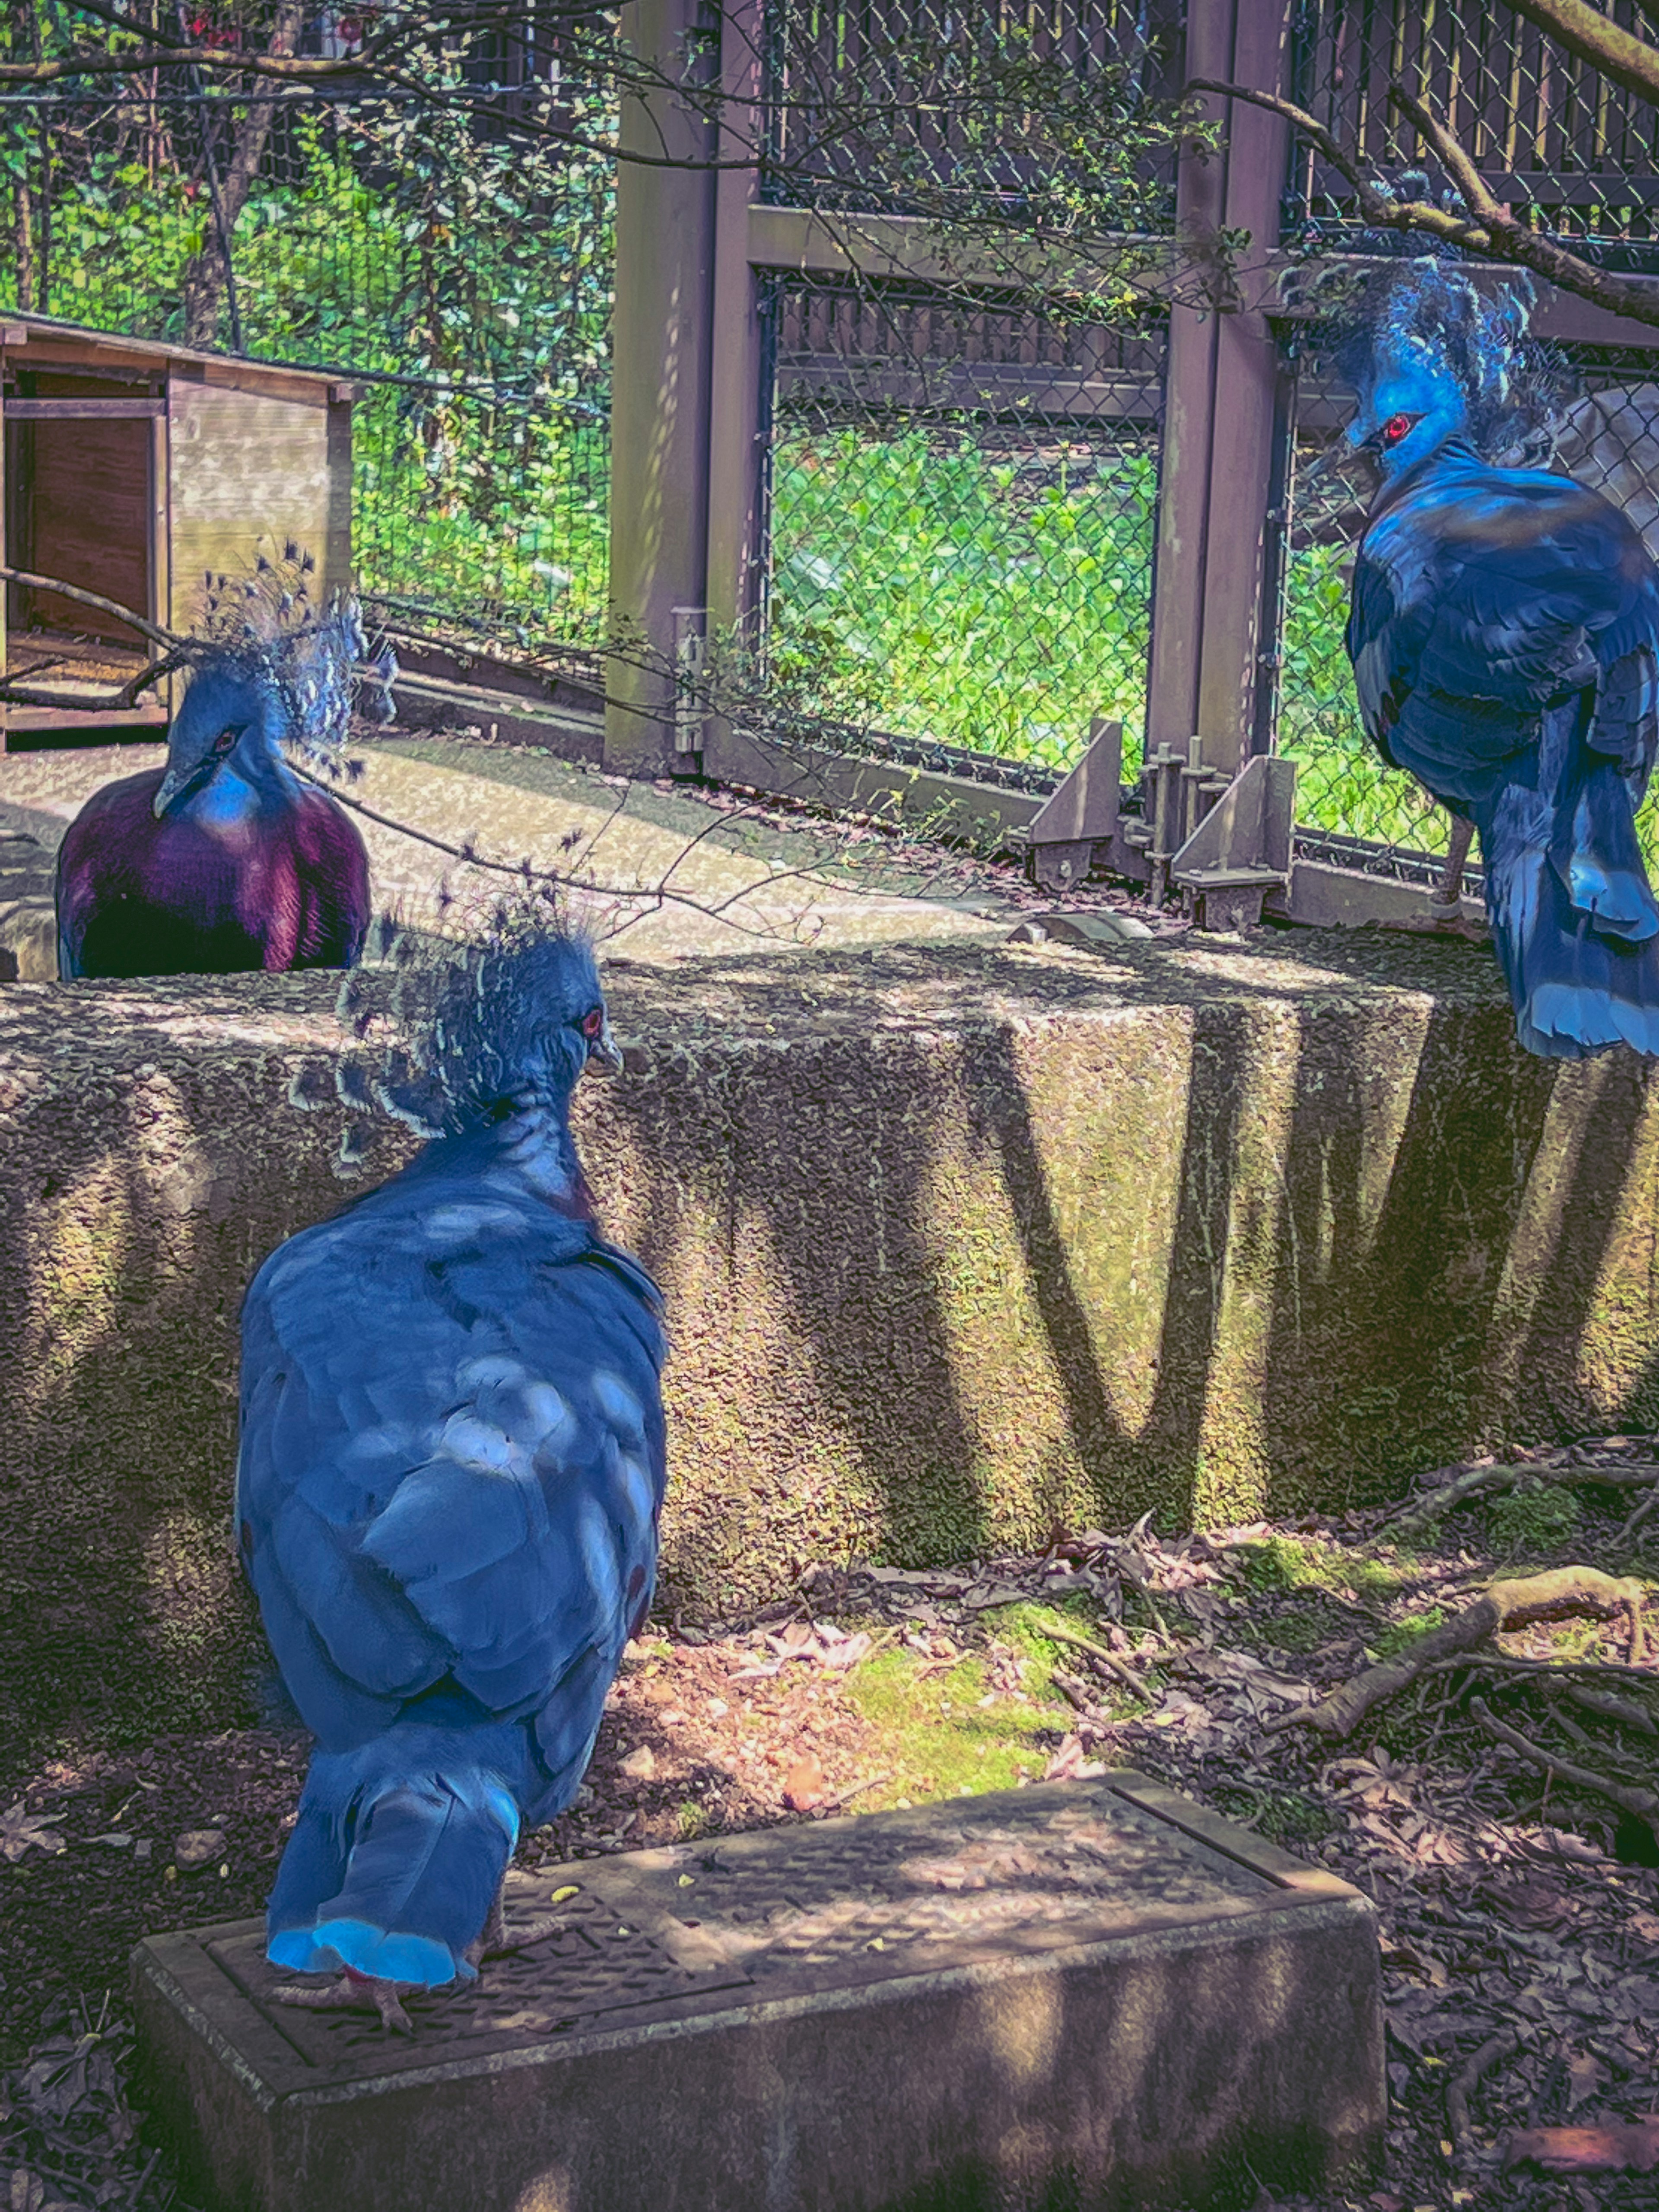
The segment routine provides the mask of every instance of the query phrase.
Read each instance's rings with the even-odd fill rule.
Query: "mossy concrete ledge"
[[[1625,1054],[1567,1068],[1522,1056],[1490,959],[1476,948],[1360,932],[1080,950],[904,944],[822,953],[786,949],[610,970],[629,1073],[580,1088],[579,1131],[608,1226],[657,1271],[672,1314],[672,1477],[661,1603],[690,1619],[787,1588],[803,1562],[853,1553],[916,1565],[1042,1540],[1057,1522],[1122,1522],[1146,1510],[1208,1525],[1381,1497],[1407,1473],[1498,1437],[1659,1421],[1659,1159],[1647,1068]],[[348,1042],[332,1018],[337,979],[316,975],[8,987],[0,994],[4,1300],[4,1727],[15,1748],[239,1718],[258,1647],[228,1544],[240,1294],[266,1252],[350,1195],[333,1170],[347,1112],[293,1103]],[[413,1140],[384,1124],[366,1171],[388,1172]]]

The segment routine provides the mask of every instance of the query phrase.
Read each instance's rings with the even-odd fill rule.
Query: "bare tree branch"
[[[1659,328],[1659,289],[1650,281],[1624,276],[1601,269],[1518,221],[1486,189],[1468,153],[1414,95],[1395,85],[1389,97],[1411,120],[1454,177],[1470,211],[1466,218],[1422,200],[1400,200],[1381,191],[1367,171],[1311,114],[1279,95],[1218,81],[1194,79],[1186,89],[1243,100],[1287,119],[1340,173],[1353,192],[1360,217],[1368,226],[1433,238],[1480,258],[1523,266],[1561,289],[1620,316]]]
[[[1622,28],[1583,0],[1506,0],[1506,4],[1601,75],[1649,103],[1659,105],[1659,52],[1632,33]]]

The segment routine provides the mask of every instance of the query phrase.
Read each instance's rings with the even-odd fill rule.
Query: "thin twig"
[[[1467,1669],[1524,1674],[1565,1675],[1601,1675],[1659,1686],[1659,1678],[1650,1668],[1632,1668],[1616,1662],[1591,1662],[1566,1659],[1540,1660],[1498,1653],[1481,1653],[1428,1661],[1424,1672],[1443,1672]]]
[[[1157,1703],[1155,1696],[1137,1676],[1125,1662],[1105,1647],[1081,1634],[1068,1628],[1044,1624],[1038,1632],[1042,1636],[1083,1650],[1106,1668],[1135,1695],[1149,1705]],[[1149,1655],[1154,1658],[1164,1655]]]
[[[1481,1727],[1540,1770],[1601,1796],[1645,1823],[1659,1840],[1659,1793],[1627,1786],[1542,1749],[1492,1714],[1483,1698],[1476,1695],[1469,1699],[1469,1711]]]
[[[1659,1506],[1659,1481],[1650,1486],[1648,1494],[1616,1533],[1613,1540],[1615,1546],[1627,1543]]]
[[[1448,2084],[1446,2100],[1449,2131],[1459,2158],[1467,2156],[1472,2146],[1472,2133],[1468,2114],[1468,2100],[1487,2073],[1518,2047],[1519,2037],[1514,2029],[1504,2029],[1483,2044]]]
[[[791,878],[805,878],[813,872],[809,867],[780,872],[763,882],[744,886],[712,905],[691,894],[670,890],[663,884],[630,887],[598,883],[588,878],[493,860],[465,847],[458,846],[383,814],[340,790],[331,781],[314,776],[289,760],[287,767],[301,780],[325,793],[337,803],[374,822],[471,866],[527,881],[543,882],[566,891],[576,890],[629,902],[641,902],[648,911],[667,901],[684,905],[708,917],[725,920],[744,933],[770,939],[780,934],[775,929],[753,927],[729,915],[729,908],[741,900]]]
[[[857,1796],[883,1786],[896,1778],[895,1774],[889,1772],[868,1778],[823,1800],[814,1810],[827,1811],[836,1809]]]
[[[171,650],[186,641],[176,635],[152,623],[113,599],[58,579],[0,564],[0,580],[71,599],[120,619],[154,641]]]
[[[1498,259],[1526,267],[1578,296],[1649,325],[1659,325],[1659,305],[1644,280],[1629,280],[1605,271],[1516,221],[1483,189],[1465,196],[1477,220],[1465,219],[1426,202],[1396,200],[1378,191],[1371,176],[1307,111],[1277,95],[1219,80],[1192,79],[1185,89],[1243,101],[1286,119],[1341,174],[1355,197],[1361,219],[1369,226],[1430,235],[1480,258]],[[1455,173],[1455,154],[1468,164],[1468,155],[1411,94],[1393,85],[1389,98],[1404,111],[1435,147],[1448,170]]]

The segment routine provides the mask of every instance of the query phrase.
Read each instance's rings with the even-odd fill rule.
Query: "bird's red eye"
[[[240,733],[240,728],[228,727],[220,732],[214,741],[211,750],[215,755],[224,755],[233,749]]]
[[[599,1038],[604,1028],[605,1014],[603,1006],[595,1006],[583,1017],[580,1024],[581,1032],[586,1038],[592,1041]]]
[[[1382,426],[1381,434],[1383,443],[1390,446],[1400,442],[1411,430],[1419,418],[1406,413],[1400,413],[1389,419]]]

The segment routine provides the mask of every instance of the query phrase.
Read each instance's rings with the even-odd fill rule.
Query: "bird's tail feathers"
[[[1566,889],[1572,908],[1589,917],[1593,931],[1636,943],[1659,934],[1659,915],[1636,835],[1634,808],[1626,782],[1613,760],[1599,760],[1589,766],[1558,806],[1550,855],[1553,868]]]
[[[1547,1058],[1582,1059],[1623,1042],[1646,1056],[1659,1056],[1659,918],[1636,842],[1628,793],[1611,762],[1590,770],[1585,787],[1607,781],[1584,802],[1560,808],[1553,823],[1538,792],[1511,787],[1479,812],[1488,906],[1495,944],[1515,1005],[1518,1040],[1530,1052]]]
[[[324,1971],[345,1966],[364,1976],[428,1986],[473,1977],[477,1970],[472,1956],[517,1842],[518,1808],[501,1778],[489,1768],[457,1762],[406,1771],[388,1767],[378,1748],[371,1761],[354,1753],[316,1756],[268,1909],[267,1952],[273,1964],[295,1971]]]

